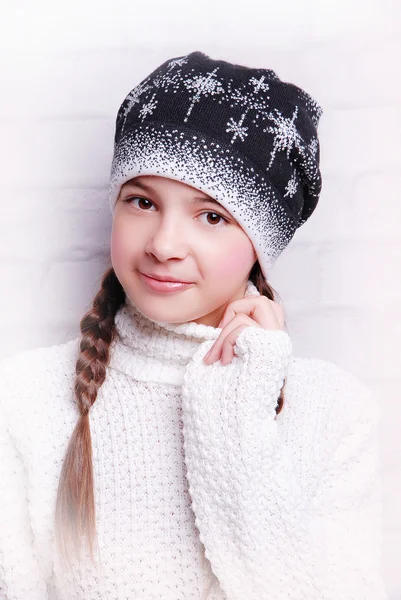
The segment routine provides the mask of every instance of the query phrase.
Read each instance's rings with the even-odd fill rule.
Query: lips
[[[149,273],[141,273],[156,280],[166,282],[182,283],[187,284],[192,283],[192,282],[174,277],[170,275],[160,275]]]
[[[155,278],[148,276],[139,271],[141,279],[146,286],[153,291],[161,293],[179,291],[187,289],[193,286],[193,283],[186,283],[170,281],[161,281]]]

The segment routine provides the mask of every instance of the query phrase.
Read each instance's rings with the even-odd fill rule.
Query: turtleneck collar
[[[161,322],[150,319],[137,308],[126,293],[126,300],[116,313],[115,320],[116,334],[111,346],[109,367],[142,381],[151,381],[178,384],[182,383],[186,366],[202,342],[217,339],[222,329],[194,322],[187,322],[178,324]],[[244,296],[259,293],[252,281],[249,279]]]

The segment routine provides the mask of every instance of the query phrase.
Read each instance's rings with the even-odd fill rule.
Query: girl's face
[[[206,194],[182,182],[160,176],[150,175],[137,177],[122,185],[115,207],[111,237],[111,259],[114,270],[127,295],[138,309],[150,319],[162,322],[179,323],[192,321],[217,327],[228,303],[244,296],[249,274],[257,258],[251,241],[236,220],[217,202]],[[151,290],[143,281],[140,273],[171,276],[192,283],[188,288],[172,292],[159,292]]]

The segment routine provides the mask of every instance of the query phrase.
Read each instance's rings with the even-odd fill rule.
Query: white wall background
[[[323,188],[319,204],[309,221],[300,228],[273,268],[270,281],[284,303],[296,355],[325,357],[353,372],[376,390],[383,409],[382,440],[384,511],[384,568],[390,600],[401,600],[400,554],[401,548],[401,446],[400,442],[401,306],[401,95],[400,72],[401,46],[401,2],[359,0],[264,2],[163,2],[71,1],[67,2],[1,2],[0,47],[0,167],[1,185],[0,260],[2,291],[0,297],[1,357],[23,349],[61,343],[79,334],[79,321],[97,291],[101,275],[109,265],[108,253],[111,217],[106,199],[116,113],[124,96],[152,70],[167,59],[199,49],[216,58],[275,70],[281,78],[305,88],[324,108],[319,127]]]

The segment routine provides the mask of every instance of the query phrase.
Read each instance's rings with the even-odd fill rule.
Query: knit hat
[[[181,181],[202,191],[218,201],[236,220],[252,241],[264,277],[296,231],[311,215],[317,204],[322,184],[319,163],[320,152],[317,126],[323,110],[309,94],[293,84],[282,81],[272,69],[253,68],[213,59],[198,50],[187,55],[167,60],[128,93],[117,113],[109,193],[109,202],[112,214],[122,185],[128,180],[140,175],[158,175]]]

